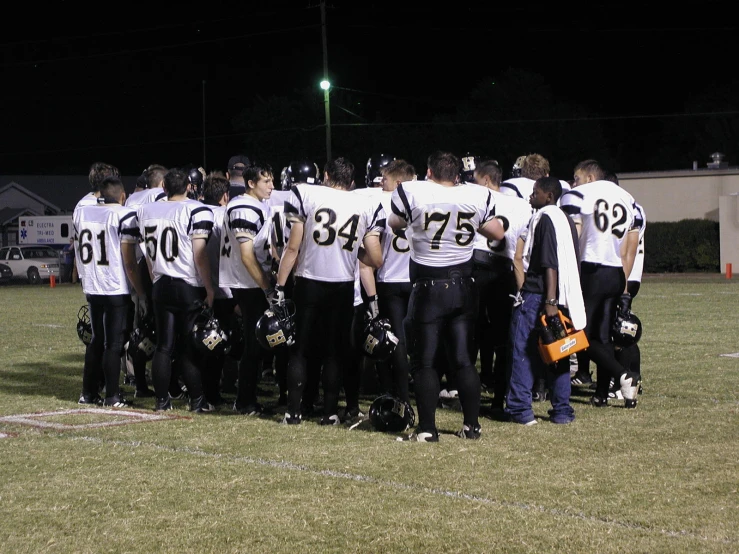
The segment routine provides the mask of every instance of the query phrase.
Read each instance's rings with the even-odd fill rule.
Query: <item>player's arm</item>
[[[125,271],[129,280],[133,286],[137,296],[142,297],[146,296],[141,277],[138,264],[136,260],[136,250],[138,246],[135,242],[122,242],[121,247],[122,257]]]
[[[402,218],[394,213],[391,213],[387,219],[387,224],[394,230],[398,231],[407,228],[407,222]]]
[[[206,290],[206,304],[212,307],[214,296],[214,288],[213,288],[209,261],[206,246],[207,236],[192,236],[192,244],[195,266],[200,278],[203,283]]]
[[[551,268],[547,267],[545,273],[544,278],[546,299],[558,299],[558,270],[555,268]],[[547,303],[545,306],[545,312],[547,316],[553,316],[558,314],[558,307]]]
[[[621,258],[626,280],[628,281],[628,278],[632,271],[638,247],[639,239],[639,229],[636,228],[629,231],[622,243],[621,248]],[[628,288],[628,284],[624,292],[625,294]]]
[[[363,247],[360,247],[359,254],[359,258],[360,262],[374,269],[379,268],[383,263],[382,250],[380,238],[379,234],[372,233],[365,236],[363,243]]]
[[[269,288],[269,281],[256,258],[256,254],[254,250],[254,241],[249,238],[239,238],[239,244],[241,260],[250,275],[261,289],[265,290]]]
[[[290,237],[286,245],[281,258],[276,280],[279,286],[284,287],[289,276],[295,265],[303,238],[304,232],[304,224],[302,221],[294,220],[291,227]]]
[[[525,278],[525,274],[523,258],[525,243],[524,238],[519,237],[516,244],[516,249],[514,254],[513,265],[514,276],[515,276],[517,290],[520,291],[524,283]]]
[[[479,232],[486,238],[490,240],[502,240],[505,235],[505,230],[500,220],[494,217],[486,222],[486,223],[479,228]]]
[[[376,296],[376,284],[374,270],[372,267],[365,264],[360,261],[359,263],[360,281],[363,288],[367,296],[370,297]]]

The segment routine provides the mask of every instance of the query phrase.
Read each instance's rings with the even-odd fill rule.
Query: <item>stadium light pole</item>
[[[323,58],[323,79],[320,84],[321,87],[324,91],[325,125],[326,127],[326,150],[327,162],[331,160],[331,136],[330,109],[329,90],[331,85],[328,79],[327,48],[326,23],[326,11],[325,0],[320,3],[321,14],[322,34]]]
[[[324,91],[325,125],[326,123],[326,147],[327,161],[331,160],[331,134],[330,111],[329,90],[331,86],[329,81],[324,79],[320,84],[320,86]]]

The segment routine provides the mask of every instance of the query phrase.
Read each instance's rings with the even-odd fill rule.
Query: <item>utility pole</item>
[[[327,43],[326,22],[326,9],[325,0],[320,1],[321,17],[322,34],[323,56],[323,76],[324,82],[328,83]],[[330,112],[329,89],[327,85],[324,89],[325,125],[326,123],[326,149],[327,161],[330,161],[332,157],[331,146],[331,133]]]
[[[202,158],[203,168],[206,169],[207,168],[206,157],[206,112],[205,89],[206,82],[204,79],[202,82],[202,143],[203,151]]]

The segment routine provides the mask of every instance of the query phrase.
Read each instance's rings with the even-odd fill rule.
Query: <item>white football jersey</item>
[[[500,193],[510,196],[515,196],[528,202],[533,191],[533,188],[535,181],[531,179],[523,177],[519,177],[515,178],[512,178],[505,181],[500,184]]]
[[[219,272],[221,253],[221,243],[222,237],[225,232],[225,222],[226,206],[211,206],[214,220],[213,229],[206,245],[211,272],[211,279],[215,293],[215,298],[232,298],[232,294],[230,288],[220,286],[220,279]]]
[[[249,289],[258,288],[257,284],[248,272],[241,259],[239,239],[248,239],[254,241],[264,226],[269,214],[269,206],[253,197],[247,194],[237,196],[230,200],[227,206],[225,220],[225,229],[220,242],[221,259],[219,271],[219,286],[242,289]]]
[[[208,239],[213,227],[213,214],[210,208],[195,200],[187,199],[179,201],[154,202],[140,206],[138,210],[139,227],[147,258],[151,265],[154,283],[164,276],[181,279],[194,287],[203,287],[202,281],[195,265],[192,243],[193,239]]]
[[[532,215],[532,208],[528,201],[514,196],[506,195],[496,191],[491,191],[495,202],[495,217],[499,219],[505,230],[505,236],[501,241],[489,240],[480,234],[475,234],[474,249],[489,251],[498,256],[504,257],[510,260],[514,259],[517,241],[526,229]]]
[[[581,261],[608,266],[622,267],[620,252],[621,245],[626,235],[634,226],[634,199],[626,190],[609,181],[600,180],[575,187],[560,198],[560,206],[575,222],[581,224],[580,237],[580,247]]]
[[[644,239],[646,224],[646,218],[644,208],[639,204],[635,202],[635,224],[639,229],[639,240],[636,254],[632,270],[627,280],[641,282],[644,264]]]
[[[431,181],[408,181],[400,184],[392,194],[391,210],[407,222],[406,235],[411,248],[410,256],[414,262],[428,266],[441,267],[463,263],[471,259],[476,231],[495,215],[495,202],[490,190],[481,186],[459,185],[452,187],[447,187]]]
[[[122,258],[121,243],[129,243],[136,244],[140,237],[136,212],[117,203],[84,205],[74,212],[73,219],[75,235],[75,254],[78,272],[82,278],[83,290],[85,294],[98,295],[118,295],[129,294],[129,286]]]
[[[354,281],[359,247],[366,235],[379,235],[385,223],[385,215],[379,202],[370,202],[366,196],[326,186],[302,185],[292,187],[290,199],[285,202],[285,217],[290,221],[304,223],[304,233],[302,243],[296,264],[295,275],[324,282],[343,282]]]
[[[409,274],[410,246],[406,236],[405,230],[394,231],[390,226],[386,226],[381,236],[383,253],[383,264],[377,271],[377,282],[409,282],[410,278]],[[391,214],[392,196],[392,192],[383,192],[380,197],[383,208],[386,214]]]
[[[73,212],[73,216],[77,212],[79,208],[86,206],[95,205],[98,203],[98,197],[95,196],[94,193],[89,193],[84,196],[80,200],[76,205]]]
[[[127,199],[125,203],[126,207],[130,207],[136,209],[142,205],[168,198],[167,195],[163,188],[159,187],[147,189],[132,193]]]

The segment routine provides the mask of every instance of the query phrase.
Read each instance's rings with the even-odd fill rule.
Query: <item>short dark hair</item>
[[[104,178],[99,188],[100,196],[104,199],[106,203],[115,203],[119,202],[122,192],[124,192],[124,186],[119,176],[110,176],[105,178]]]
[[[603,175],[603,180],[612,182],[618,185],[619,185],[619,181],[617,176],[615,173],[608,171],[610,172],[605,172],[604,177]]]
[[[93,192],[99,192],[101,184],[105,178],[111,176],[120,177],[120,173],[117,167],[111,165],[103,162],[95,162],[90,167],[88,178]]]
[[[230,184],[228,180],[222,172],[212,172],[204,179],[203,192],[203,203],[210,205],[217,205],[225,193],[229,192]]]
[[[328,177],[328,186],[337,186],[344,189],[349,190],[352,188],[354,169],[354,165],[346,158],[340,157],[325,163],[324,170]]]
[[[397,177],[404,181],[409,181],[415,179],[417,176],[414,166],[402,159],[397,159],[390,162],[385,166],[380,169],[381,175],[392,175]]]
[[[273,176],[273,168],[268,164],[260,161],[256,161],[246,167],[243,173],[243,176],[248,188],[248,181],[258,181],[260,177]]]
[[[496,187],[501,184],[502,177],[502,171],[496,160],[485,160],[478,163],[473,173],[484,176],[488,176]]]
[[[164,180],[163,187],[166,192],[168,197],[184,194],[186,193],[189,182],[188,175],[179,169],[175,168],[168,171],[164,176]]]
[[[599,162],[593,159],[589,159],[580,162],[575,166],[574,173],[581,171],[587,175],[592,175],[595,180],[604,180],[605,172]]]
[[[430,170],[432,179],[436,180],[456,182],[462,170],[462,165],[461,161],[457,156],[450,152],[439,151],[434,152],[428,157],[427,162],[428,169]]]
[[[156,164],[152,164],[147,168],[146,172],[147,188],[155,188],[159,186],[162,182],[165,174],[167,173],[168,169],[161,165]]]
[[[548,176],[546,177],[541,177],[535,181],[535,186],[537,186],[541,189],[546,193],[552,193],[555,202],[558,201],[561,196],[562,192],[562,188],[560,180],[554,177]]]

